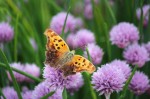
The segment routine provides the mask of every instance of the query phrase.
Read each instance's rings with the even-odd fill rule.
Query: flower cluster
[[[149,87],[150,89],[149,81],[148,77],[142,72],[137,71],[134,75],[130,83],[129,87],[131,91],[132,91],[137,95],[141,95],[142,94],[147,90],[148,90]]]
[[[39,77],[40,75],[40,68],[34,64],[27,64],[15,63],[11,63],[10,66],[17,69],[32,75],[36,77]],[[25,82],[23,81],[28,82],[32,82],[33,80],[19,73],[15,72],[13,72],[13,73],[15,77],[18,82]],[[7,72],[9,80],[12,81],[10,74]]]
[[[53,91],[55,91],[55,93],[51,96],[47,98],[49,99],[62,99],[62,92],[63,90],[62,89],[51,86],[50,87],[48,83],[44,81],[45,82],[42,82],[36,86],[33,92],[32,93],[32,99],[39,99],[49,93]]]
[[[53,86],[54,87],[63,89],[65,87],[68,91],[69,92],[72,94],[75,92],[73,91],[78,91],[80,87],[82,87],[84,83],[82,76],[80,73],[74,74],[76,75],[72,75],[65,77],[64,78],[62,71],[60,70],[56,70],[55,68],[51,67],[48,65],[46,65],[44,69],[43,76],[46,80],[45,80],[49,86]]]
[[[84,0],[84,5],[85,3],[84,8],[84,15],[86,19],[92,19],[93,17],[93,10],[91,2],[91,0]],[[97,4],[99,3],[99,0],[94,0],[94,3]]]
[[[123,53],[123,57],[127,60],[127,62],[132,64],[135,65],[139,65],[137,66],[142,67],[148,60],[149,62],[149,56],[147,51],[144,47],[137,44],[133,44],[131,45],[125,49]]]
[[[88,50],[93,63],[94,64],[96,65],[101,63],[103,55],[104,54],[102,49],[97,45],[93,43],[91,43],[87,45]],[[88,58],[87,53],[87,51],[84,51],[84,55],[87,59]]]
[[[124,48],[128,46],[130,44],[134,42],[137,42],[139,39],[139,32],[137,28],[137,27],[134,26],[134,25],[127,22],[123,22],[119,23],[118,25],[116,25],[111,29],[110,34],[110,39],[112,43],[112,44],[116,45],[120,48]]]
[[[94,85],[93,88],[97,90],[96,91],[100,93],[100,95],[105,94],[105,96],[107,96],[111,94],[111,93],[115,91],[120,92],[118,91],[122,90],[123,86],[124,86],[124,82],[126,81],[124,74],[123,74],[121,69],[117,68],[118,67],[113,64],[105,64],[107,65],[102,65],[102,66],[100,69],[99,67],[97,71],[93,73],[92,80],[92,84]]]
[[[110,63],[110,64],[122,70],[122,72],[127,80],[130,75],[131,73],[131,67],[128,65],[130,64],[128,64],[124,61],[119,60],[115,60]]]
[[[146,49],[149,54],[149,58],[150,56],[150,40],[147,44],[143,44],[143,45]]]
[[[142,9],[143,11],[143,19],[144,17],[143,25],[146,26],[147,26],[149,19],[149,13],[150,5],[144,5]],[[141,18],[141,9],[139,7],[136,11],[136,14],[139,21]]]
[[[72,48],[83,48],[89,43],[94,43],[95,42],[95,38],[94,34],[90,31],[86,29],[82,29],[78,31],[77,30],[76,34],[70,34],[67,38],[67,44]]]
[[[10,23],[5,22],[1,22],[0,25],[0,43],[8,42],[12,40],[14,36],[14,32],[13,28],[8,24]]]
[[[67,14],[66,12],[61,12],[56,15],[54,16],[53,17],[50,23],[50,28],[54,30],[56,33],[61,34],[64,24]],[[83,23],[81,19],[80,18],[76,18],[72,15],[70,14],[69,13],[66,21],[66,25],[64,31],[65,33],[70,32],[74,32],[78,27],[82,27],[83,25]]]

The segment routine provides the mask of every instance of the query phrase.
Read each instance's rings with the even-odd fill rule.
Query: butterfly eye
[[[54,44],[57,46],[58,46],[58,44]]]
[[[77,62],[74,63],[77,64]]]

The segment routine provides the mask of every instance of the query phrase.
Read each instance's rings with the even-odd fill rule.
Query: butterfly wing
[[[47,38],[46,51],[46,59],[45,63],[47,64],[51,64],[49,65],[53,67],[54,66],[58,67],[56,65],[56,64],[64,55],[65,54],[69,52],[70,52],[69,48],[65,41],[57,34],[52,30],[51,29],[47,29],[44,33],[45,34]]]
[[[71,75],[76,73],[79,72],[88,71],[86,72],[93,73],[94,72],[96,68],[95,67],[91,62],[82,56],[78,55],[73,55],[75,56],[71,59],[73,60],[65,64],[62,68],[64,75],[65,76]]]

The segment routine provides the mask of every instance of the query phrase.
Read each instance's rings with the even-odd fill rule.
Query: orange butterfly
[[[57,34],[52,30],[51,29],[47,29],[44,34],[45,34],[47,38],[46,51],[46,58],[45,63],[51,66],[51,67],[58,68],[63,71],[64,76],[66,76],[74,74],[78,72],[86,71],[90,73],[93,73],[95,71],[95,67],[90,61],[83,57],[79,55],[73,55],[75,54],[75,50],[71,51],[70,50],[68,46],[64,40]]]

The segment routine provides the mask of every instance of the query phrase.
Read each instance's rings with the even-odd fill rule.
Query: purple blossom
[[[145,26],[147,26],[149,19],[149,13],[150,5],[144,5],[142,9],[143,11],[143,19],[144,17],[143,24]],[[140,20],[141,14],[141,9],[139,7],[136,11],[136,13],[138,20]]]
[[[130,83],[129,87],[131,91],[133,91],[136,95],[140,95],[143,94],[147,89],[148,91],[149,86],[150,88],[149,84],[149,80],[147,75],[146,75],[142,72],[137,71],[134,75]]]
[[[150,57],[150,40],[147,44],[143,44],[143,45],[146,49],[149,54]]]
[[[70,47],[75,48],[79,48],[77,47],[83,48],[89,43],[94,43],[95,42],[95,38],[94,34],[90,31],[85,29],[82,29],[76,32],[78,33],[75,34],[69,34],[69,36],[67,38],[67,43]]]
[[[39,99],[49,93],[53,91],[55,91],[55,93],[47,99],[62,99],[62,92],[63,90],[52,86],[48,86],[47,83],[48,82],[43,81],[45,82],[43,82],[36,86],[33,92],[32,93],[32,99]]]
[[[85,3],[84,8],[84,14],[85,18],[90,20],[91,19],[93,18],[93,10],[91,0],[84,0],[84,5]],[[99,0],[94,0],[94,3],[97,4],[99,3]]]
[[[21,74],[14,71],[13,72],[13,73],[18,83],[19,82],[23,82],[25,78],[25,76]],[[24,71],[24,65],[23,67],[21,63],[11,63],[10,66],[15,68],[21,71]],[[9,80],[12,81],[11,77],[9,73],[10,72],[7,72]]]
[[[119,23],[118,25],[116,25],[111,29],[110,34],[110,39],[112,43],[112,44],[116,45],[120,48],[124,48],[128,46],[130,44],[134,42],[137,42],[139,39],[139,32],[137,28],[137,27],[134,26],[134,25],[127,22],[123,22]]]
[[[130,64],[128,64],[124,61],[119,60],[115,60],[110,63],[110,64],[115,66],[120,69],[121,69],[126,79],[128,79],[129,75],[130,77],[131,71],[131,67],[128,65]]]
[[[15,63],[11,63],[10,66],[15,68],[19,70],[27,73],[33,75],[31,76],[39,77],[40,75],[40,68],[34,64],[27,64]],[[15,77],[18,82],[33,82],[33,80],[21,74],[14,71],[13,72],[13,73]],[[11,76],[10,76],[9,72],[7,72],[9,80],[12,81]]]
[[[51,67],[48,65],[46,65],[46,67],[44,69],[43,75],[45,79],[46,77],[46,81],[49,85],[50,86],[56,86],[58,88],[63,88],[65,87],[72,95],[74,91],[78,91],[81,86],[82,88],[83,83],[84,83],[81,73],[77,73],[77,74],[65,77],[63,75],[62,71],[58,70],[55,70],[57,69]]]
[[[138,65],[138,67],[142,67],[148,60],[149,62],[149,56],[147,51],[144,47],[137,44],[133,44],[131,45],[127,48],[125,49],[123,53],[123,57],[127,60],[127,62],[132,64],[133,65]]]
[[[14,36],[14,32],[13,28],[8,24],[10,23],[5,22],[1,22],[0,25],[0,43],[7,42],[8,42],[12,40]]]
[[[94,64],[96,65],[101,63],[103,57],[103,53],[104,54],[102,49],[97,45],[93,43],[91,43],[87,45],[88,50],[93,63]],[[84,55],[87,59],[88,58],[87,53],[88,52],[84,51]]]
[[[6,87],[2,89],[2,91],[4,95],[6,98],[7,99],[18,99],[17,93],[16,92],[13,87]],[[1,98],[3,99],[5,98],[2,98],[2,96],[0,98]]]
[[[84,8],[84,14],[85,18],[90,19],[94,18],[93,17],[93,12],[92,5],[90,4],[86,4]]]
[[[24,72],[25,71],[27,73],[33,75],[31,76],[39,77],[40,75],[40,68],[34,64],[27,64],[29,63],[25,64]],[[25,79],[26,82],[32,82],[33,80],[27,77]]]
[[[61,12],[59,13],[53,17],[50,24],[50,28],[54,30],[56,33],[61,34],[65,20],[67,13],[65,12]],[[66,26],[64,31],[65,33],[70,32],[76,31],[75,30],[77,26],[76,18],[70,14],[68,14],[67,21],[66,22]]]
[[[34,91],[28,90],[30,91],[26,91],[22,93],[22,98],[25,99],[32,99],[32,92]]]
[[[124,74],[123,75],[122,70],[111,64],[105,64],[107,65],[102,65],[102,66],[100,69],[99,66],[97,71],[93,73],[92,80],[92,84],[94,85],[93,88],[97,90],[96,91],[100,93],[100,95],[105,94],[107,96],[111,94],[112,92],[117,91],[117,92],[121,91],[124,85],[124,83],[126,80]]]
[[[75,20],[76,28],[82,28],[84,26],[83,23],[82,19],[80,18],[76,18]]]

